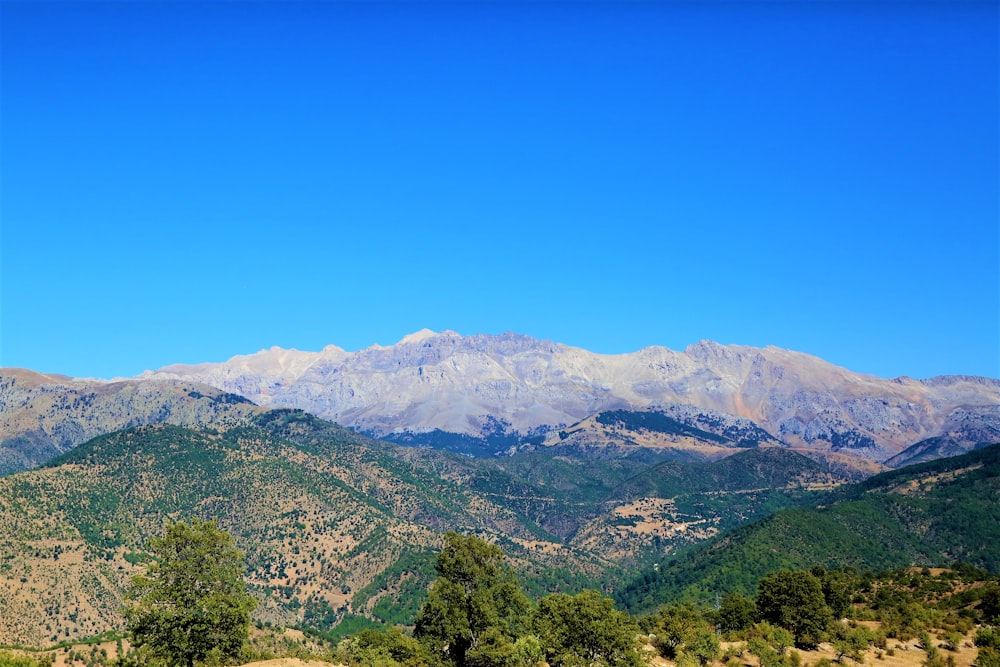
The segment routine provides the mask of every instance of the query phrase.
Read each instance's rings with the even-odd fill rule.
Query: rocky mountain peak
[[[439,334],[427,328],[425,328],[407,335],[402,338],[397,345],[399,346],[419,343],[431,338],[433,338]]]

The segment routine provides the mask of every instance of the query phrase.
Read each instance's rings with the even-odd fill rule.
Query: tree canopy
[[[435,566],[438,575],[416,620],[414,635],[430,647],[434,654],[449,663],[462,666],[470,662],[481,664],[488,662],[487,655],[495,658],[512,652],[514,643],[526,628],[530,605],[500,547],[472,537],[449,531]]]
[[[831,612],[825,601],[820,580],[809,571],[793,571],[783,570],[764,577],[759,583],[756,605],[761,619],[790,630],[794,635],[796,644],[804,646],[815,645],[822,639],[832,618]]]
[[[602,667],[640,667],[644,662],[638,650],[639,627],[626,613],[615,609],[613,600],[593,590],[573,595],[557,593],[542,598],[534,615],[532,627],[545,648],[548,663],[554,667],[578,667],[584,665]]]
[[[243,554],[235,548],[231,535],[215,526],[214,522],[194,520],[190,523],[181,522],[170,525],[163,537],[151,539],[149,547],[155,559],[144,574],[134,576],[129,594],[131,601],[126,610],[127,625],[136,646],[146,646],[152,655],[189,667],[211,655],[227,660],[238,656],[247,637],[250,615],[257,602],[246,592],[243,577]]]

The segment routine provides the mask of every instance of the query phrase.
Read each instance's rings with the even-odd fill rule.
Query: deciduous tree
[[[661,607],[654,618],[652,629],[656,637],[655,643],[662,656],[672,660],[676,659],[683,646],[691,642],[694,638],[698,629],[708,625],[699,611],[689,604],[675,604]]]
[[[211,654],[223,659],[235,658],[240,652],[247,636],[250,615],[257,602],[246,592],[243,577],[243,554],[235,548],[232,537],[212,522],[195,520],[190,523],[181,522],[170,525],[163,537],[151,539],[149,546],[154,558],[146,573],[133,577],[129,596],[131,602],[126,609],[127,626],[136,646],[146,646],[151,653],[172,663],[191,667]]]
[[[427,600],[421,608],[416,621],[414,636],[427,645],[435,655],[454,665],[465,666],[470,653],[479,666],[495,659],[502,661],[513,654],[513,643],[526,629],[530,605],[504,555],[499,547],[473,537],[451,532],[445,536],[445,544],[436,561],[437,580],[432,584]]]
[[[638,625],[624,612],[615,609],[611,599],[595,591],[585,591],[574,596],[558,593],[541,598],[533,619],[533,627],[545,650],[548,663],[554,667],[639,667],[644,664],[638,649],[637,636],[639,632]]]
[[[722,601],[718,614],[720,627],[724,631],[741,631],[753,625],[757,614],[756,606],[753,600],[737,592],[726,594]]]
[[[761,619],[790,630],[794,635],[796,644],[802,646],[812,646],[817,644],[823,639],[832,617],[831,613],[825,602],[820,581],[809,571],[793,571],[783,570],[767,576],[759,582],[756,605]]]

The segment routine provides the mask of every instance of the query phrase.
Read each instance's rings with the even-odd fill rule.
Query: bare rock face
[[[900,378],[890,380],[851,372],[809,355],[773,347],[756,348],[703,341],[680,352],[653,346],[629,354],[605,355],[517,334],[463,336],[449,331],[438,333],[422,330],[389,347],[375,346],[351,354],[331,345],[318,353],[274,348],[221,363],[192,366],[177,365],[144,373],[139,379],[168,379],[209,384],[268,406],[298,408],[376,435],[443,431],[477,437],[501,424],[510,432],[526,433],[571,424],[602,411],[678,404],[750,420],[778,440],[791,446],[844,451],[880,462],[923,440],[944,434],[958,420],[978,419],[987,431],[1000,426],[1000,380],[954,375],[923,380]]]

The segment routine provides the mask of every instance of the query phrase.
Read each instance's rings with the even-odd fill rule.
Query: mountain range
[[[704,341],[679,352],[656,346],[628,354],[603,355],[518,334],[464,336],[425,330],[404,337],[399,343],[350,353],[331,345],[316,353],[275,348],[217,363],[169,366],[131,378],[109,380],[77,379],[20,369],[0,369],[0,474],[31,468],[94,436],[130,426],[164,422],[179,425],[225,423],[267,407],[301,409],[377,438],[477,455],[508,453],[518,447],[582,444],[592,448],[649,447],[671,452],[678,458],[718,458],[746,446],[786,446],[865,473],[968,451],[981,444],[1000,441],[1000,380],[967,376],[886,379],[851,372],[807,354],[771,347],[757,348]],[[640,419],[600,417],[622,411],[662,415]],[[685,426],[662,429],[664,418]]]
[[[557,432],[597,414],[610,410],[682,409],[741,420],[758,428],[758,440],[824,451],[846,451],[856,457],[902,465],[909,460],[906,449],[924,442],[918,456],[932,459],[935,451],[967,451],[980,443],[1000,440],[1000,380],[980,377],[944,376],[921,380],[904,377],[889,379],[854,373],[810,355],[772,347],[759,348],[702,341],[681,352],[654,346],[628,354],[606,355],[517,334],[463,336],[449,331],[437,333],[424,329],[393,344],[350,353],[331,345],[315,353],[273,348],[220,363],[169,366],[142,374],[137,379],[204,383],[264,406],[299,408],[376,437],[431,446],[448,441],[492,453]]]

